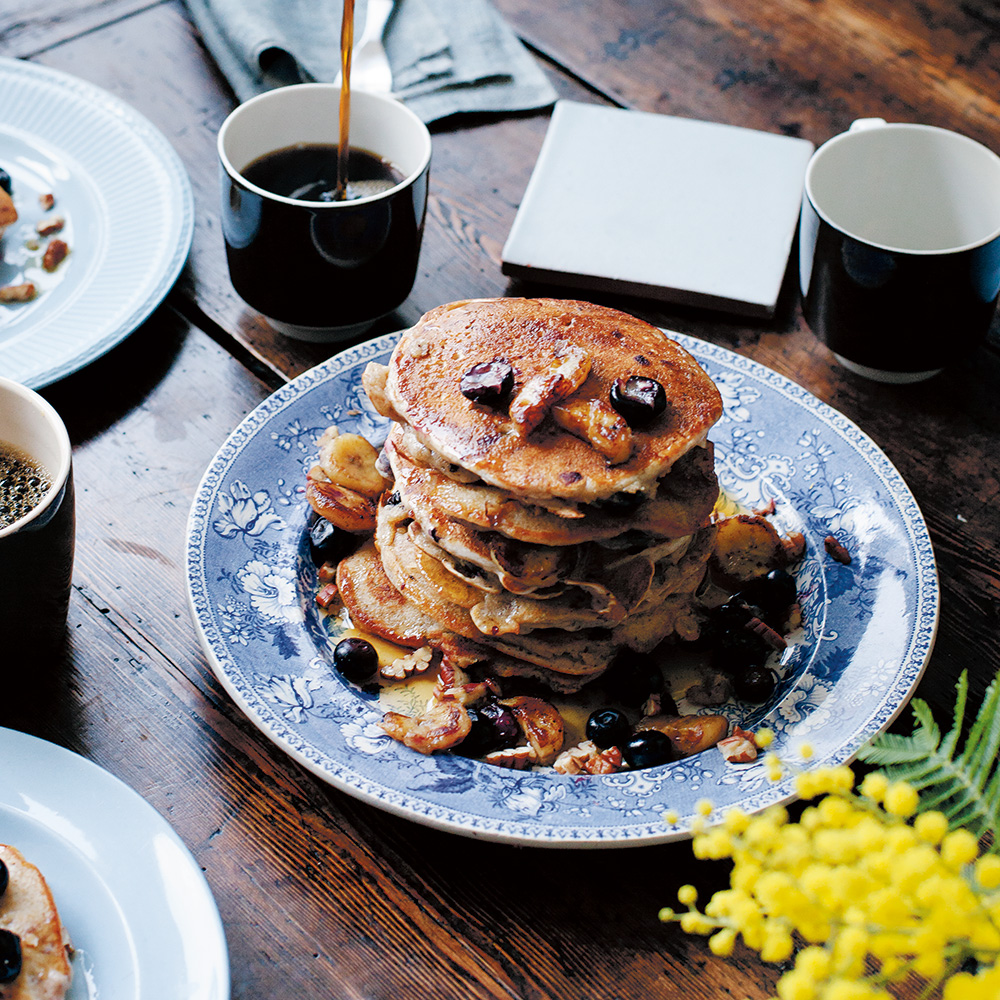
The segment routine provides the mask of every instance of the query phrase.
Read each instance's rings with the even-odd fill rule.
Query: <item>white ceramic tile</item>
[[[525,279],[632,294],[760,316],[774,313],[798,218],[804,172],[814,146],[806,140],[722,124],[562,101],[556,105],[546,138],[502,254],[503,273]]]

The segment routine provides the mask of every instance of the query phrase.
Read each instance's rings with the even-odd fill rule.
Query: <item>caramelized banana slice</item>
[[[552,415],[556,423],[575,436],[585,441],[606,457],[612,466],[628,460],[632,452],[632,437],[631,430],[625,419],[612,408],[610,404],[598,399],[579,399],[555,404],[552,408]]]
[[[364,437],[351,433],[341,433],[334,427],[329,427],[319,439],[320,449],[318,463],[330,481],[344,488],[376,499],[388,484],[376,468],[378,452]]]
[[[641,720],[636,727],[637,732],[645,730],[657,730],[665,734],[670,739],[675,751],[679,756],[686,757],[710,748],[714,746],[727,735],[729,723],[726,717],[719,715],[704,715],[676,716],[659,715],[646,717]]]
[[[771,570],[784,566],[787,561],[785,546],[775,527],[762,516],[754,514],[740,514],[718,522],[717,527],[712,562],[714,568],[728,581],[740,583],[765,575]]]
[[[449,698],[442,700],[433,700],[420,716],[410,717],[394,712],[386,712],[380,723],[381,728],[392,738],[421,753],[429,754],[437,750],[446,750],[460,743],[471,730],[471,717],[460,701]]]
[[[562,718],[557,709],[548,703],[538,698],[529,696],[519,696],[501,700],[500,704],[509,707],[531,749],[535,763],[546,765],[553,763],[562,748],[564,740],[564,726]]]
[[[307,474],[306,491],[306,498],[314,510],[337,527],[352,532],[373,532],[376,525],[376,503],[373,498],[345,488],[326,479],[320,467],[316,466]]]

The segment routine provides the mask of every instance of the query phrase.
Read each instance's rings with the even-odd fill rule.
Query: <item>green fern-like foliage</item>
[[[906,780],[919,792],[919,811],[939,810],[946,816],[952,829],[963,827],[978,837],[990,832],[995,850],[999,848],[997,832],[1000,827],[1000,770],[997,766],[997,756],[1000,749],[1000,674],[991,683],[976,718],[964,742],[960,747],[968,688],[967,672],[963,672],[957,684],[953,726],[943,739],[927,703],[913,698],[910,708],[917,722],[911,736],[903,736],[886,733],[875,738],[858,753],[859,759],[879,767],[889,780]]]

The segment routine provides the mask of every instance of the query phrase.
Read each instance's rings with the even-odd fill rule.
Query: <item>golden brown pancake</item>
[[[401,340],[393,352],[387,371],[371,364],[363,379],[373,403],[383,414],[411,428],[417,439],[439,456],[492,485],[526,499],[561,498],[584,502],[651,488],[682,455],[705,440],[707,432],[722,414],[721,398],[715,385],[691,355],[653,326],[617,310],[576,301],[505,298],[457,302],[429,311]],[[505,409],[473,403],[460,392],[461,376],[475,365],[503,358],[514,368],[514,395],[532,378],[543,375],[570,346],[583,350],[590,358],[589,375],[568,400],[607,400],[615,380],[641,375],[664,385],[668,408],[647,427],[632,430],[633,450],[628,460],[612,465],[595,446],[561,428],[549,417],[527,435],[519,434]]]
[[[395,423],[390,431],[396,449],[414,465],[437,471],[458,482],[470,483],[478,481],[478,476],[447,460],[422,443],[408,425]]]
[[[690,596],[704,577],[712,530],[705,531],[678,565],[667,567],[660,577],[657,600],[644,599],[632,614],[603,619],[591,608],[577,608],[557,602],[531,601],[510,595],[506,601],[489,604],[490,596],[448,573],[440,564],[413,545],[408,536],[405,516],[386,517],[383,507],[376,536],[380,559],[389,582],[423,613],[449,631],[519,659],[526,660],[560,674],[586,674],[596,677],[607,665],[616,650],[622,646],[649,649],[675,632],[675,618],[683,611],[690,613]]]
[[[455,665],[468,669],[479,664],[487,675],[503,677],[524,677],[541,681],[554,690],[564,693],[573,692],[603,672],[603,666],[594,669],[592,673],[560,674],[548,668],[466,640],[449,631],[427,616],[397,591],[386,577],[381,560],[373,544],[370,540],[354,553],[342,560],[338,567],[337,584],[353,624],[398,645],[413,648],[430,645],[443,651]]]
[[[442,650],[456,665],[468,668],[479,664],[488,675],[504,677],[527,677],[541,681],[554,690],[565,693],[575,691],[604,672],[605,665],[601,663],[588,669],[577,663],[571,664],[576,672],[560,673],[544,662],[538,663],[460,637],[426,615],[396,590],[385,575],[383,564],[373,543],[369,541],[353,554],[342,560],[338,567],[337,584],[353,624],[398,645],[414,648],[428,644]]]
[[[598,584],[565,587],[560,593],[541,599],[510,594],[498,586],[492,591],[453,572],[431,552],[415,544],[409,531],[410,523],[401,506],[381,505],[375,540],[390,580],[421,608],[462,635],[474,640],[501,635],[526,633],[541,628],[556,628],[571,632],[600,625],[611,626],[623,620],[629,607],[638,605],[647,592],[654,573],[653,564],[621,572],[609,582],[624,594],[621,599],[609,587]]]
[[[416,510],[423,526],[429,531],[437,524],[456,520],[524,542],[538,545],[557,546],[616,538],[631,530],[667,539],[689,535],[708,524],[719,494],[711,447],[694,449],[681,459],[669,475],[664,477],[656,494],[633,509],[626,505],[619,511],[612,503],[568,506],[559,513],[519,498],[494,486],[480,482],[460,483],[437,471],[416,466],[396,451],[392,436],[386,443],[385,451],[395,477],[395,487],[407,505]]]

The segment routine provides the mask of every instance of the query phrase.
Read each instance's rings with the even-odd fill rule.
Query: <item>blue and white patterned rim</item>
[[[315,437],[332,422],[376,440],[385,434],[385,422],[372,408],[359,382],[368,361],[386,361],[396,337],[385,337],[347,350],[279,389],[248,416],[219,451],[200,484],[190,515],[187,557],[190,600],[204,646],[222,684],[255,725],[300,763],[337,788],[413,821],[475,837],[538,846],[632,846],[689,837],[698,799],[709,798],[720,811],[735,803],[752,812],[793,797],[792,781],[770,782],[763,762],[730,766],[716,749],[660,767],[605,776],[564,776],[549,772],[514,772],[447,754],[424,756],[390,740],[376,725],[381,715],[373,696],[345,682],[329,666],[337,628],[314,607],[315,575],[305,544],[304,475],[316,455]],[[808,550],[796,573],[806,621],[781,662],[782,679],[771,701],[762,706],[728,705],[723,711],[746,727],[768,726],[776,732],[775,750],[787,759],[797,758],[800,744],[811,743],[815,762],[847,763],[862,744],[888,726],[913,692],[932,650],[938,617],[938,582],[931,542],[918,506],[896,469],[872,441],[849,420],[784,377],[723,348],[671,333],[708,371],[724,395],[725,415],[713,431],[720,480],[726,493],[755,508],[774,500],[779,528],[804,532]],[[832,533],[846,546],[853,560],[845,566],[825,555],[823,539]]]
[[[0,157],[22,158],[26,169],[53,176],[58,210],[75,224],[70,255],[59,269],[66,272],[58,286],[30,303],[6,308],[0,319],[0,373],[31,388],[42,388],[87,365],[119,343],[150,315],[176,281],[189,253],[194,231],[194,201],[186,170],[168,140],[142,114],[109,93],[81,79],[44,66],[13,59],[0,59],[0,89],[3,93],[3,118],[0,122]],[[13,175],[15,165],[1,162]]]

